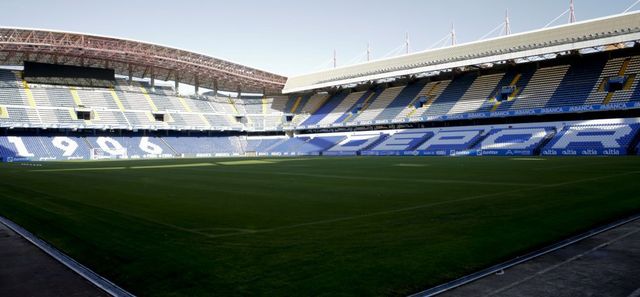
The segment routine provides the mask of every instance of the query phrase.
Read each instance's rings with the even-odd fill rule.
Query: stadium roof
[[[479,66],[485,64],[532,57],[640,40],[640,12],[617,15],[554,27],[462,44],[445,48],[429,50],[407,55],[321,71],[289,78],[282,93],[289,93],[366,83],[372,81],[403,77],[469,66]]]
[[[22,65],[22,61],[30,61],[115,69],[117,74],[146,78],[151,77],[162,80],[173,80],[212,89],[228,91],[235,91],[239,89],[244,92],[277,94],[281,93],[286,77],[217,58],[184,50],[140,41],[89,34],[49,30],[6,27],[0,27],[0,65],[11,66]]]

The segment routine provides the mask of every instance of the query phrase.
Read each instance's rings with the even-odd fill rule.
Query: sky
[[[381,58],[404,44],[405,35],[409,34],[411,52],[426,50],[448,34],[454,24],[458,43],[476,41],[504,22],[505,10],[509,10],[512,32],[517,33],[541,28],[566,10],[569,5],[569,0],[451,0],[443,1],[421,0],[248,0],[206,1],[188,0],[124,1],[118,0],[102,1],[80,0],[30,0],[10,1],[2,0],[0,4],[2,15],[0,26],[10,26],[61,30],[105,35],[132,39],[180,48],[224,59],[287,76],[302,74],[332,67],[333,50],[336,49],[338,66],[365,61],[367,44],[371,47],[372,59]],[[578,21],[621,13],[637,0],[575,0],[576,17]],[[557,20],[556,24],[567,23],[568,14]],[[499,31],[489,37],[498,36]],[[633,8],[640,9],[640,4]]]

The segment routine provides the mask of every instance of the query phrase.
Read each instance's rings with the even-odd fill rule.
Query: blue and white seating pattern
[[[415,149],[421,155],[437,155],[441,156],[448,155],[456,155],[465,151],[474,145],[480,138],[484,130],[479,130],[464,130],[442,131],[437,134]]]
[[[35,160],[41,161],[54,160],[68,160],[89,159],[89,149],[85,141],[81,137],[65,136],[0,136],[0,156],[4,161]]]
[[[297,153],[299,155],[317,155],[326,150],[334,146],[338,143],[346,139],[346,136],[317,136],[312,138],[299,147],[298,146]]]
[[[520,128],[494,129],[490,131],[486,135],[476,148],[476,155],[533,155],[543,142],[555,133],[555,127],[526,127]]]
[[[579,155],[625,155],[637,149],[640,127],[640,118],[557,123],[523,124],[472,127],[466,128],[438,128],[395,130],[370,132],[348,132],[325,134],[302,135],[289,137],[194,136],[177,136],[143,135],[115,136],[107,134],[93,136],[73,135],[30,135],[0,136],[0,157],[5,161],[39,161],[89,159],[96,148],[108,157],[131,158],[201,157],[242,156],[252,152],[267,156],[322,155],[431,155],[443,156],[532,155],[556,156]]]
[[[164,140],[158,137],[141,136],[133,137],[95,136],[85,137],[89,144],[93,148],[98,148],[110,155],[124,155],[125,153],[127,158],[137,159],[142,158],[149,158],[170,157],[175,155],[175,152],[165,144]]]
[[[640,124],[636,123],[632,124],[620,123],[597,122],[586,124],[568,125],[563,128],[554,139],[545,146],[541,155],[564,155],[626,155],[631,142],[637,134]]]
[[[398,132],[390,136],[373,148],[369,150],[363,151],[363,155],[402,155],[409,151],[414,151],[415,148],[426,140],[434,136],[436,129],[412,129]]]
[[[388,135],[383,133],[373,133],[369,132],[364,134],[357,134],[348,136],[347,138],[323,153],[325,155],[355,155],[362,151],[375,146],[380,142],[384,140]]]

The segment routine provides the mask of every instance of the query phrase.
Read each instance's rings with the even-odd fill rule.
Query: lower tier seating
[[[193,132],[187,136],[181,135],[148,135],[132,132],[128,135],[114,135],[106,131],[90,136],[73,133],[60,135],[44,130],[0,136],[0,157],[4,161],[37,161],[115,158],[162,158],[236,156],[253,155],[273,156],[298,155],[396,155],[485,156],[490,155],[523,156],[534,155],[553,156],[584,155],[621,155],[634,154],[638,149],[640,118],[500,125],[350,132],[298,135],[293,137],[277,136],[209,135],[197,135]]]

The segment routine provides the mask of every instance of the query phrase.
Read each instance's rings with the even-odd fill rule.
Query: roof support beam
[[[117,74],[129,75],[139,77],[141,68],[135,71],[127,69],[127,64],[135,64],[144,67],[150,66],[159,69],[181,73],[181,82],[193,84],[193,76],[198,75],[202,78],[207,77],[216,77],[220,79],[220,87],[231,91],[238,82],[245,88],[255,92],[264,88],[277,92],[281,91],[287,78],[272,73],[191,52],[153,44],[110,37],[67,32],[14,28],[0,28],[0,52],[4,53],[13,51],[21,54],[32,53],[29,57],[35,61],[50,62],[55,59],[59,63],[80,66],[91,66],[106,67],[108,60],[109,67],[113,67]],[[12,63],[19,63],[25,60],[14,57],[1,65]],[[210,81],[206,81],[205,87],[209,87]],[[165,72],[155,73],[164,76]],[[147,70],[142,77],[148,75]]]

